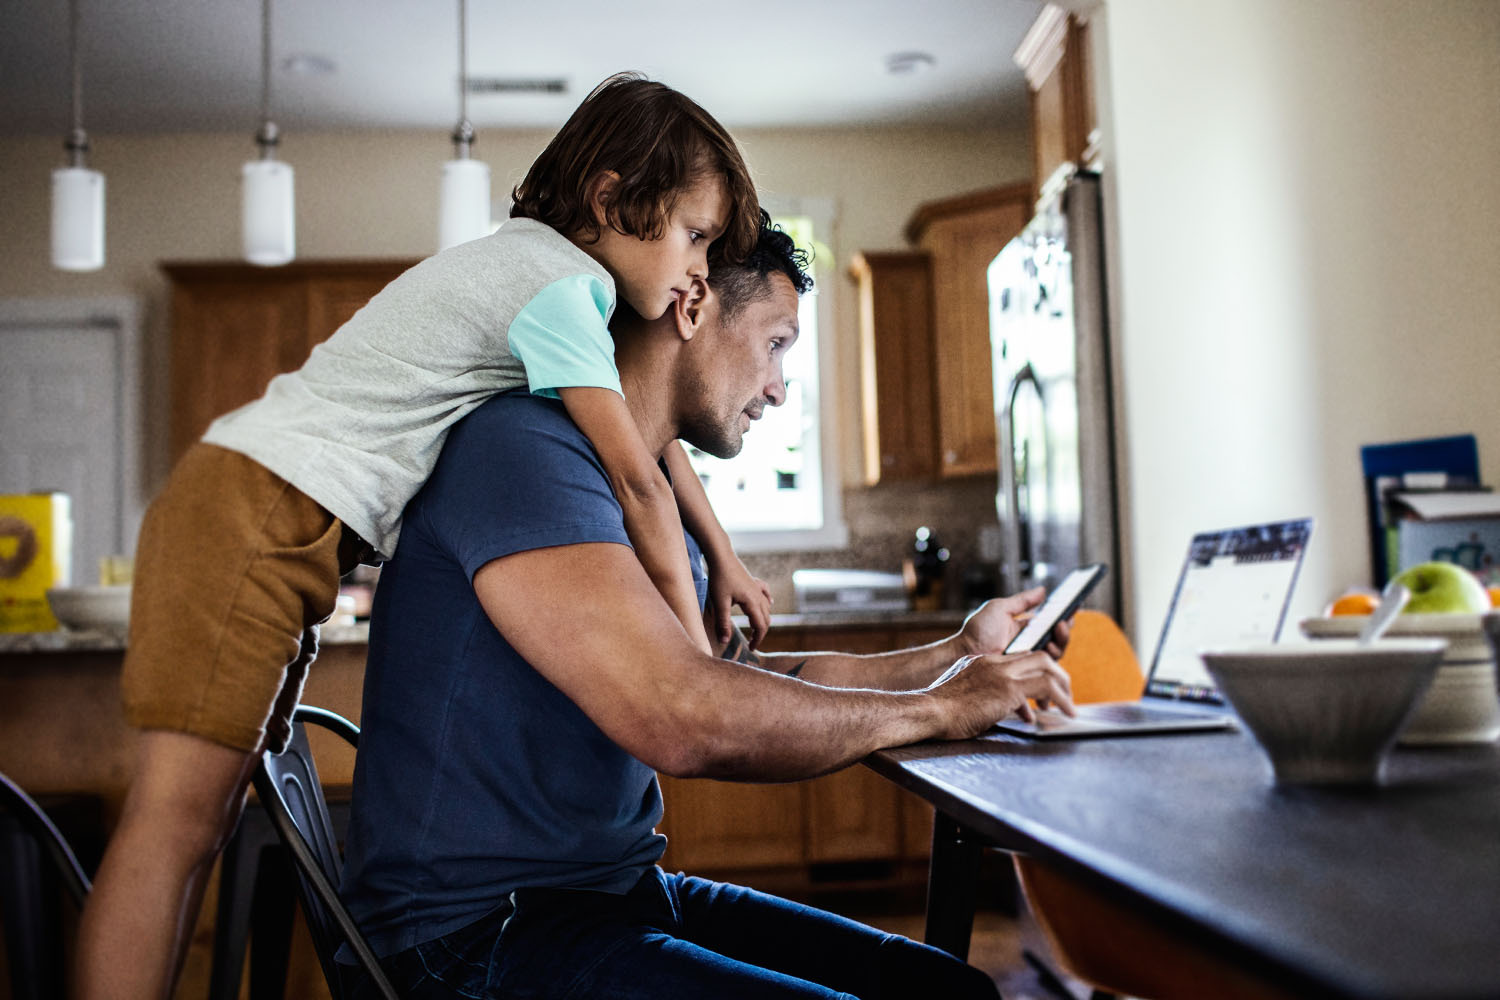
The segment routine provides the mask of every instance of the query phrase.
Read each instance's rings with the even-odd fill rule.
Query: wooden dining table
[[[1237,732],[1042,742],[996,733],[971,741],[920,744],[877,752],[863,763],[932,803],[937,811],[928,897],[927,940],[958,955],[967,953],[981,850],[997,847],[1030,856],[1131,918],[1152,923],[1172,939],[1285,995],[1400,1000],[1458,1000],[1500,997],[1500,748],[1490,745],[1394,749],[1378,787],[1279,786],[1250,734]],[[1161,962],[1161,954],[1142,953],[1140,963]]]

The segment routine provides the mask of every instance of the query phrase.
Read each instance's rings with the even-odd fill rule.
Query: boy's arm
[[[596,448],[623,512],[624,523],[636,554],[652,582],[694,642],[704,652],[710,649],[693,582],[676,501],[670,484],[647,449],[622,397],[613,390],[594,387],[561,387],[556,390],[573,421]]]
[[[728,642],[732,633],[731,606],[737,602],[747,615],[752,629],[751,646],[757,648],[769,628],[771,599],[765,584],[750,573],[739,559],[726,532],[718,521],[701,483],[680,442],[674,441],[667,446],[665,456],[682,521],[703,549],[709,568],[710,612],[715,623],[718,643]]]

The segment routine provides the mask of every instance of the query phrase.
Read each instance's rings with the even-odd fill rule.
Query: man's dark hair
[[[608,77],[586,97],[513,190],[512,216],[540,220],[566,236],[592,241],[602,232],[588,205],[588,184],[602,172],[613,171],[621,177],[607,210],[607,226],[644,240],[659,238],[676,198],[702,177],[720,176],[730,205],[725,230],[712,249],[729,261],[741,260],[755,246],[758,204],[747,167],[728,132],[695,102],[671,88],[632,72]]]
[[[790,235],[772,223],[768,213],[761,209],[758,234],[755,246],[742,261],[734,264],[715,259],[710,264],[709,283],[720,299],[722,319],[728,320],[747,305],[770,294],[768,276],[775,272],[787,276],[799,296],[813,288],[813,278],[806,272],[811,260],[808,253],[796,246]]]

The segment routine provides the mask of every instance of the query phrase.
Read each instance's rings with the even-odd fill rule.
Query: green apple
[[[1492,607],[1487,590],[1470,571],[1453,563],[1435,561],[1419,564],[1405,569],[1392,578],[1392,583],[1400,583],[1410,591],[1411,597],[1403,613],[1483,613]]]

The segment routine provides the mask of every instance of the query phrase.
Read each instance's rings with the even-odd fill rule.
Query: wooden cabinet
[[[1015,61],[1026,75],[1031,96],[1031,110],[1036,184],[1045,192],[1050,182],[1065,165],[1084,166],[1096,161],[1100,149],[1089,43],[1089,20],[1048,3],[1015,52]]]
[[[274,375],[299,368],[313,347],[331,334],[378,291],[416,261],[412,260],[300,262],[277,268],[264,268],[238,263],[169,263],[162,266],[171,284],[172,326],[170,372],[171,410],[169,438],[173,461],[199,437],[214,418],[258,397]]]
[[[997,254],[1020,232],[1032,215],[1031,185],[1017,184],[923,204],[906,227],[908,238],[930,257],[932,281],[932,373],[936,411],[935,460],[939,477],[954,477],[996,472],[996,429],[989,331],[988,267]]]
[[[661,777],[665,806],[662,831],[670,838],[663,867],[716,874],[748,869],[785,868],[854,862],[894,862],[926,859],[930,842],[932,814],[929,806],[860,765],[827,776],[785,785],[763,785]],[[819,650],[867,653],[923,644],[950,635],[953,629],[913,629],[889,627],[775,629],[767,638],[766,651]]]
[[[919,249],[906,252],[864,252],[856,255],[849,270],[859,289],[863,452],[866,482],[993,474],[996,470],[996,434],[989,333],[988,264],[1031,218],[1033,201],[1030,184],[1015,184],[922,204],[907,223],[906,236]]]
[[[932,478],[936,467],[936,430],[931,259],[926,252],[864,252],[854,257],[850,271],[858,284],[864,468],[867,482]]]

